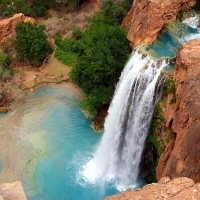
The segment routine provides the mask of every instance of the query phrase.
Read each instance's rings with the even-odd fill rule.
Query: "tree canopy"
[[[117,5],[110,1],[106,2],[104,11],[100,13],[93,18],[92,23],[89,28],[83,33],[81,41],[79,43],[79,54],[77,64],[72,68],[71,73],[71,77],[74,82],[82,88],[89,96],[81,103],[81,107],[86,110],[88,110],[95,115],[96,110],[106,103],[108,99],[113,93],[114,89],[114,85],[118,82],[119,77],[126,61],[131,51],[128,40],[127,40],[125,31],[119,26],[121,19],[118,14],[124,10]]]
[[[46,28],[42,25],[38,25],[35,23],[33,24],[29,22],[24,22],[22,21],[17,24],[15,29],[16,31],[16,39],[15,43],[16,45],[17,57],[23,59],[32,63],[36,65],[40,65],[47,54],[51,51],[51,47],[47,40],[47,36],[44,32],[44,28]]]

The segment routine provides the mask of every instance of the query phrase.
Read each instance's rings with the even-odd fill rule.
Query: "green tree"
[[[33,24],[29,22],[23,22],[23,21],[18,23],[15,29],[16,31],[16,39],[15,43],[16,45],[17,57],[24,60],[29,61],[34,64],[36,65],[40,65],[48,53],[52,50],[50,44],[48,43],[46,34],[44,33],[44,29],[45,27],[41,25],[37,25],[36,23]]]
[[[72,79],[89,94],[93,88],[94,89],[103,86],[107,87],[112,86],[117,82],[122,70],[130,52],[129,44],[124,31],[118,26],[111,26],[102,23],[98,24],[95,23],[91,25],[89,29],[84,33],[80,46],[81,50],[78,61],[76,66],[72,68],[71,75]]]

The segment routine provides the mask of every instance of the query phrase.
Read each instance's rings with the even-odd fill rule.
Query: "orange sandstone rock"
[[[0,21],[0,45],[4,42],[5,42],[8,37],[13,37],[15,34],[15,28],[16,24],[20,22],[21,21],[29,22],[27,21],[29,21],[33,23],[36,21],[34,19],[26,16],[22,13],[17,13],[19,14],[15,14],[13,17],[6,19],[4,19]]]
[[[200,50],[200,39],[196,39],[191,41],[184,43],[177,56],[176,67],[174,73],[174,77],[176,88],[176,103],[173,108],[173,115],[166,115],[167,121],[171,121],[170,125],[172,129],[176,134],[175,143],[166,149],[162,155],[159,161],[158,166],[156,170],[158,179],[167,175],[171,176],[173,178],[183,176],[188,177],[192,179],[196,182],[200,182],[200,58],[199,54]]]
[[[133,50],[139,43],[150,44],[152,43],[156,40],[159,33],[164,26],[169,22],[176,19],[176,17],[179,11],[183,9],[189,8],[195,5],[196,1],[197,0],[168,0],[164,1],[158,0],[134,0],[133,5],[127,16],[125,18],[122,23],[122,27],[126,27],[131,29],[129,30],[127,38],[130,42],[130,44]]]
[[[128,190],[120,194],[118,194],[105,198],[105,200],[184,200],[189,200],[193,199],[197,200],[200,199],[200,183],[196,184],[193,183],[195,182],[191,179],[184,177],[177,178],[172,180],[168,177],[164,177],[157,183],[155,183],[149,184],[140,189],[139,188],[134,190]]]
[[[6,183],[0,184],[0,200],[2,199],[5,200],[27,200],[27,199],[22,186],[21,183],[22,182],[16,181],[18,182],[10,183]]]

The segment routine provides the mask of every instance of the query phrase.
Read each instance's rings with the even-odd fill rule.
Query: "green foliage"
[[[150,128],[149,134],[147,138],[146,144],[146,148],[144,154],[144,160],[143,167],[143,171],[145,171],[146,176],[144,177],[146,182],[148,183],[157,182],[155,170],[156,167],[159,159],[161,155],[164,150],[163,146],[163,141],[158,138],[158,132],[164,131],[163,130],[163,125],[166,121],[163,115],[162,110],[159,104],[159,103],[155,105],[154,111]]]
[[[32,4],[33,5],[28,6],[27,1],[28,0],[2,0],[4,1],[0,1],[0,16],[9,17],[13,16],[16,13],[23,13],[28,16],[34,17],[38,16],[42,16],[46,15],[46,9],[48,8],[52,8],[56,5],[56,1],[54,0],[34,0]]]
[[[87,98],[80,103],[81,108],[88,111],[93,114],[95,114],[98,108],[106,104],[107,99],[111,96],[114,90],[114,86],[118,81],[120,75],[126,61],[131,51],[128,40],[127,40],[125,31],[119,26],[121,20],[122,20],[121,13],[125,13],[124,9],[120,5],[116,4],[109,0],[104,5],[104,10],[93,17],[91,26],[83,33],[81,32],[79,28],[75,28],[72,33],[72,38],[67,38],[63,40],[58,36],[55,38],[57,46],[55,56],[66,64],[72,66],[70,74],[71,79],[86,92]]]
[[[124,0],[122,4],[123,8],[128,12],[131,8],[133,3],[133,0]]]
[[[0,78],[3,79],[7,78],[13,75],[14,75],[14,70],[12,66],[12,62],[8,55],[9,54],[6,54],[0,53]]]
[[[83,34],[80,29],[81,28],[78,27],[74,28],[72,34],[72,38],[76,40],[80,40],[81,39]]]
[[[75,83],[76,83],[81,87],[88,93],[92,90],[99,87],[104,86],[108,87],[112,85],[112,86],[117,82],[122,70],[130,52],[130,48],[124,32],[119,26],[110,26],[106,24],[100,23],[99,24],[93,23],[88,30],[84,33],[83,38],[80,44],[80,52],[79,59],[76,66],[72,69],[71,73],[71,77]]]
[[[170,105],[174,104],[175,102],[176,104],[176,98],[172,98],[170,101]]]
[[[127,12],[120,4],[116,4],[111,0],[107,0],[104,5],[103,8],[103,14],[104,16],[109,18],[111,19],[115,19],[118,24],[121,24],[122,22],[122,21],[127,14]]]
[[[113,93],[113,89],[112,87],[108,88],[104,87],[99,87],[101,88],[96,89],[91,92],[89,96],[80,103],[80,107],[84,110],[86,110],[90,112],[90,114],[95,115],[97,113],[97,109],[101,107],[106,104],[106,103],[108,99]]]
[[[44,32],[43,33],[45,27],[41,25],[37,25],[36,23],[32,24],[29,22],[24,22],[22,21],[17,24],[15,29],[16,31],[16,39],[15,43],[16,45],[17,57],[23,59],[32,63],[36,65],[40,65],[48,53],[52,51],[51,47],[47,41],[47,37]]]
[[[165,97],[169,94],[174,94],[175,95],[176,90],[175,83],[173,78],[174,77],[169,75],[165,83],[163,91],[163,95],[161,95]]]
[[[198,0],[197,1],[194,7],[192,8],[196,11],[200,11],[200,1]]]
[[[75,65],[77,61],[79,49],[78,42],[72,39],[68,38],[66,38],[63,40],[59,37],[57,36],[55,39],[57,46],[57,48],[55,52],[55,57],[62,61],[65,65],[70,66],[75,66]]]

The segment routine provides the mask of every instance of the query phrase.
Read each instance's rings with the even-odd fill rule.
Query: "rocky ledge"
[[[200,183],[195,184],[193,180],[185,177],[176,178],[172,180],[168,177],[163,177],[158,183],[154,183],[146,185],[143,188],[139,189],[132,190],[128,190],[120,194],[118,194],[105,198],[105,200],[193,200],[191,199],[196,200],[200,199]]]
[[[128,14],[123,21],[122,26],[122,27],[126,27],[130,29],[127,37],[130,42],[133,49],[140,43],[149,44],[153,43],[156,40],[159,33],[164,26],[169,22],[175,20],[177,15],[179,11],[194,6],[196,2],[196,0],[169,0],[165,1],[155,0],[134,0],[133,5],[131,9]]]
[[[18,182],[10,183],[6,183],[0,184],[0,200],[27,200],[25,193],[21,184],[21,182],[17,181]]]

